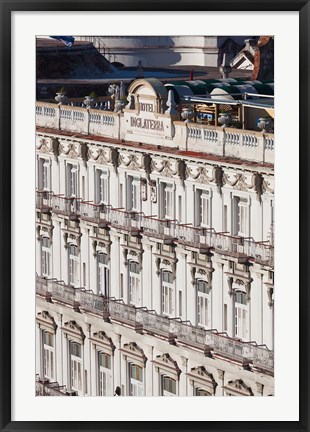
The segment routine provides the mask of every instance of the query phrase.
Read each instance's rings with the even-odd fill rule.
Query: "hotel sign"
[[[138,117],[131,117],[130,119],[130,123],[131,127],[135,127],[137,128],[153,130],[158,131],[164,131],[164,128],[163,121],[150,119]]]

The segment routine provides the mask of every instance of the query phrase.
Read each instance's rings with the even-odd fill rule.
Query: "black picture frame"
[[[148,9],[144,0],[127,1],[109,0],[87,1],[83,0],[63,1],[44,1],[40,0],[28,1],[0,0],[1,32],[1,107],[0,128],[1,134],[0,157],[0,212],[1,216],[0,229],[0,265],[1,285],[0,296],[1,318],[0,347],[1,351],[0,368],[1,431],[49,431],[82,430],[86,431],[111,430],[127,431],[144,430],[148,428],[155,430],[219,430],[224,431],[239,430],[262,431],[277,430],[310,431],[309,416],[309,302],[308,288],[309,284],[309,234],[308,221],[310,160],[308,147],[309,141],[309,41],[310,11],[309,0],[240,0],[236,1],[222,0],[196,0],[190,3],[180,0],[158,1],[150,7],[155,11],[188,11],[188,9],[206,11],[299,11],[299,37],[300,99],[299,113],[300,153],[299,167],[300,197],[300,223],[299,227],[300,255],[299,274],[300,286],[299,323],[300,327],[299,342],[300,350],[299,407],[300,421],[285,422],[281,421],[271,422],[262,421],[244,422],[170,422],[166,425],[163,421],[144,423],[146,422],[93,422],[89,421],[79,422],[74,421],[66,422],[33,422],[11,421],[11,317],[11,226],[11,166],[7,162],[11,156],[11,108],[11,72],[11,13],[17,11],[112,11],[116,10],[129,11],[136,11]],[[288,355],[293,356],[288,347]]]

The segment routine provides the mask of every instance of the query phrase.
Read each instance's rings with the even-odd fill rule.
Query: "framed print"
[[[308,126],[309,2],[225,2],[220,0],[190,4],[158,3],[147,13],[141,2],[2,2],[2,40],[1,253],[1,338],[1,430],[138,430],[143,428],[282,430],[308,430],[308,273]]]

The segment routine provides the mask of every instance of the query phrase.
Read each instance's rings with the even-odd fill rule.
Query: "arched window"
[[[194,388],[194,395],[197,396],[211,396],[213,395],[206,390],[202,388]]]
[[[105,296],[109,297],[109,270],[108,259],[107,255],[101,252],[99,252],[97,256],[98,274],[98,292]]]
[[[176,396],[176,380],[170,377],[165,375],[161,375],[161,392],[162,396]]]

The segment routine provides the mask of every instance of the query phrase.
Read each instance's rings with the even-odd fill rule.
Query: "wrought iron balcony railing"
[[[70,218],[75,219],[79,218],[102,226],[111,226],[117,229],[126,231],[134,235],[140,234],[146,236],[159,239],[170,242],[176,242],[200,249],[211,249],[220,254],[227,255],[239,258],[246,258],[264,265],[273,267],[274,261],[274,248],[269,241],[263,242],[257,242],[252,238],[231,235],[230,233],[217,232],[212,228],[198,227],[194,227],[189,224],[181,224],[175,220],[159,219],[153,216],[147,216],[141,212],[129,211],[114,208],[110,205],[92,203],[83,201],[79,198],[69,197],[65,197],[61,195],[55,195],[51,192],[42,192],[38,191],[36,196],[37,208],[44,209],[48,208],[56,214],[61,214]]]
[[[36,291],[37,295],[44,297],[50,302],[57,302],[85,313],[90,313],[106,320],[117,322],[139,331],[163,338],[169,342],[174,341],[180,345],[190,346],[208,352],[212,355],[240,363],[244,366],[251,366],[257,369],[273,373],[273,351],[268,350],[267,346],[259,346],[254,342],[246,342],[230,337],[225,333],[220,333],[214,329],[208,330],[204,328],[192,325],[189,321],[183,321],[179,318],[170,318],[159,315],[153,310],[149,310],[144,307],[140,308],[125,303],[121,300],[105,297],[83,288],[76,288],[66,285],[61,281],[44,279],[37,276],[36,281]]]

